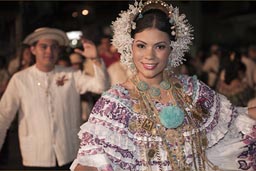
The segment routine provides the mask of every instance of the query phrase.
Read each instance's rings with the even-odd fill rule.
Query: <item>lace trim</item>
[[[217,122],[213,129],[207,134],[208,142],[208,147],[210,147],[217,143],[222,138],[223,138],[228,131],[229,126],[232,119],[232,115],[233,111],[231,109],[232,107],[230,102],[224,96],[220,95],[219,98],[219,104],[220,106],[219,111],[215,111],[214,109],[218,108],[214,106],[216,105],[216,103],[213,107],[211,113],[211,119],[209,123],[206,123],[204,127],[207,128],[207,127],[209,128],[211,123],[212,124],[215,120],[214,116],[217,112],[219,117],[216,119],[219,119],[215,122]]]

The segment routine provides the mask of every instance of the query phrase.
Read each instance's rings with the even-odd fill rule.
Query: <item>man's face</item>
[[[48,39],[40,39],[35,45],[31,47],[31,51],[36,57],[36,65],[40,70],[45,71],[47,72],[52,70],[58,58],[59,52],[60,50],[58,42],[56,40]]]

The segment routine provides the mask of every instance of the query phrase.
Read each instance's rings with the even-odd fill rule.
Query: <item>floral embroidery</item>
[[[142,170],[147,167],[148,163],[143,158],[143,156],[137,155],[137,152],[143,148],[144,141],[148,140],[150,148],[157,140],[160,148],[164,147],[163,146],[160,140],[151,138],[153,135],[142,129],[136,129],[138,128],[134,121],[139,124],[143,122],[144,118],[134,111],[130,110],[132,103],[136,103],[136,100],[130,101],[130,95],[125,88],[120,85],[118,85],[103,94],[102,98],[97,102],[93,109],[89,120],[83,128],[79,135],[81,142],[81,146],[79,150],[78,157],[93,155],[97,154],[108,158],[112,164],[113,170]],[[225,135],[216,136],[211,134],[214,134],[215,130],[223,130],[224,128],[218,128],[218,124],[222,124],[220,112],[225,109],[229,111],[231,116],[231,120],[235,119],[238,114],[236,108],[233,108],[222,96],[215,94],[206,86],[202,83],[197,81],[193,84],[189,81],[193,81],[188,77],[180,77],[180,80],[183,80],[184,85],[189,84],[188,94],[195,90],[194,86],[196,85],[197,87],[195,92],[196,94],[195,98],[199,104],[203,103],[203,105],[207,110],[212,111],[212,117],[207,124],[205,129],[210,138],[216,138],[216,140],[209,139],[211,147]],[[240,170],[255,170],[256,141],[256,125],[251,134],[245,135],[243,137],[245,147],[243,151],[245,151],[237,160],[238,169],[240,163]],[[190,143],[192,137],[188,135],[185,138],[185,157],[187,162],[192,166],[193,162],[192,155],[192,148]],[[171,170],[169,161],[165,158],[163,158],[160,164],[155,158],[150,164],[155,171],[161,163],[163,170]],[[167,105],[160,103],[156,105],[158,112]],[[228,118],[227,125],[225,125],[225,129],[229,128],[230,118]],[[100,167],[102,169],[109,168],[105,165]],[[174,147],[177,145],[169,143],[170,147]],[[128,122],[133,121],[133,124]],[[130,128],[136,128],[131,130]]]
[[[239,160],[238,161],[239,165],[239,169],[245,170],[249,170],[251,167],[254,170],[256,170],[256,125],[254,125],[253,128],[252,133],[249,133],[251,134],[245,136],[243,142],[244,142],[246,146],[243,148],[246,148],[245,151],[244,151],[238,156]]]
[[[57,86],[63,86],[64,85],[67,80],[68,82],[68,78],[66,78],[66,75],[64,75],[59,77],[58,77],[56,81]]]

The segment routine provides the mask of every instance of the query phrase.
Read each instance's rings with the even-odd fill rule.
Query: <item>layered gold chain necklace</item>
[[[205,163],[214,170],[218,170],[218,168],[208,161],[205,155],[205,150],[207,146],[206,131],[199,131],[200,124],[208,115],[204,113],[200,107],[193,105],[191,97],[183,93],[182,84],[176,79],[172,78],[168,80],[164,79],[160,84],[161,89],[154,87],[150,87],[147,83],[142,81],[137,77],[133,77],[131,80],[135,87],[134,89],[130,90],[131,98],[137,101],[132,107],[135,112],[146,116],[140,124],[135,121],[129,121],[129,129],[133,131],[137,129],[142,129],[151,134],[152,142],[158,136],[162,138],[164,150],[167,152],[167,157],[173,170],[178,171],[190,171],[192,166],[186,162],[186,156],[184,151],[185,145],[185,141],[184,132],[188,132],[190,136],[189,140],[192,147],[192,152],[193,164],[196,171],[205,171],[206,168]],[[147,167],[151,170],[151,167],[149,163],[155,156],[159,162],[159,170],[163,170],[159,148],[152,147],[148,146],[146,150]],[[175,105],[168,105],[162,108],[160,113],[155,106],[155,100],[161,101],[161,90],[167,94],[167,97],[173,97]]]

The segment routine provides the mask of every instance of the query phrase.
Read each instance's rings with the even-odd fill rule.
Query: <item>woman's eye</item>
[[[158,44],[157,49],[165,49],[167,47],[164,45],[159,45]]]
[[[137,44],[137,47],[140,48],[144,48],[146,46],[142,44]]]

